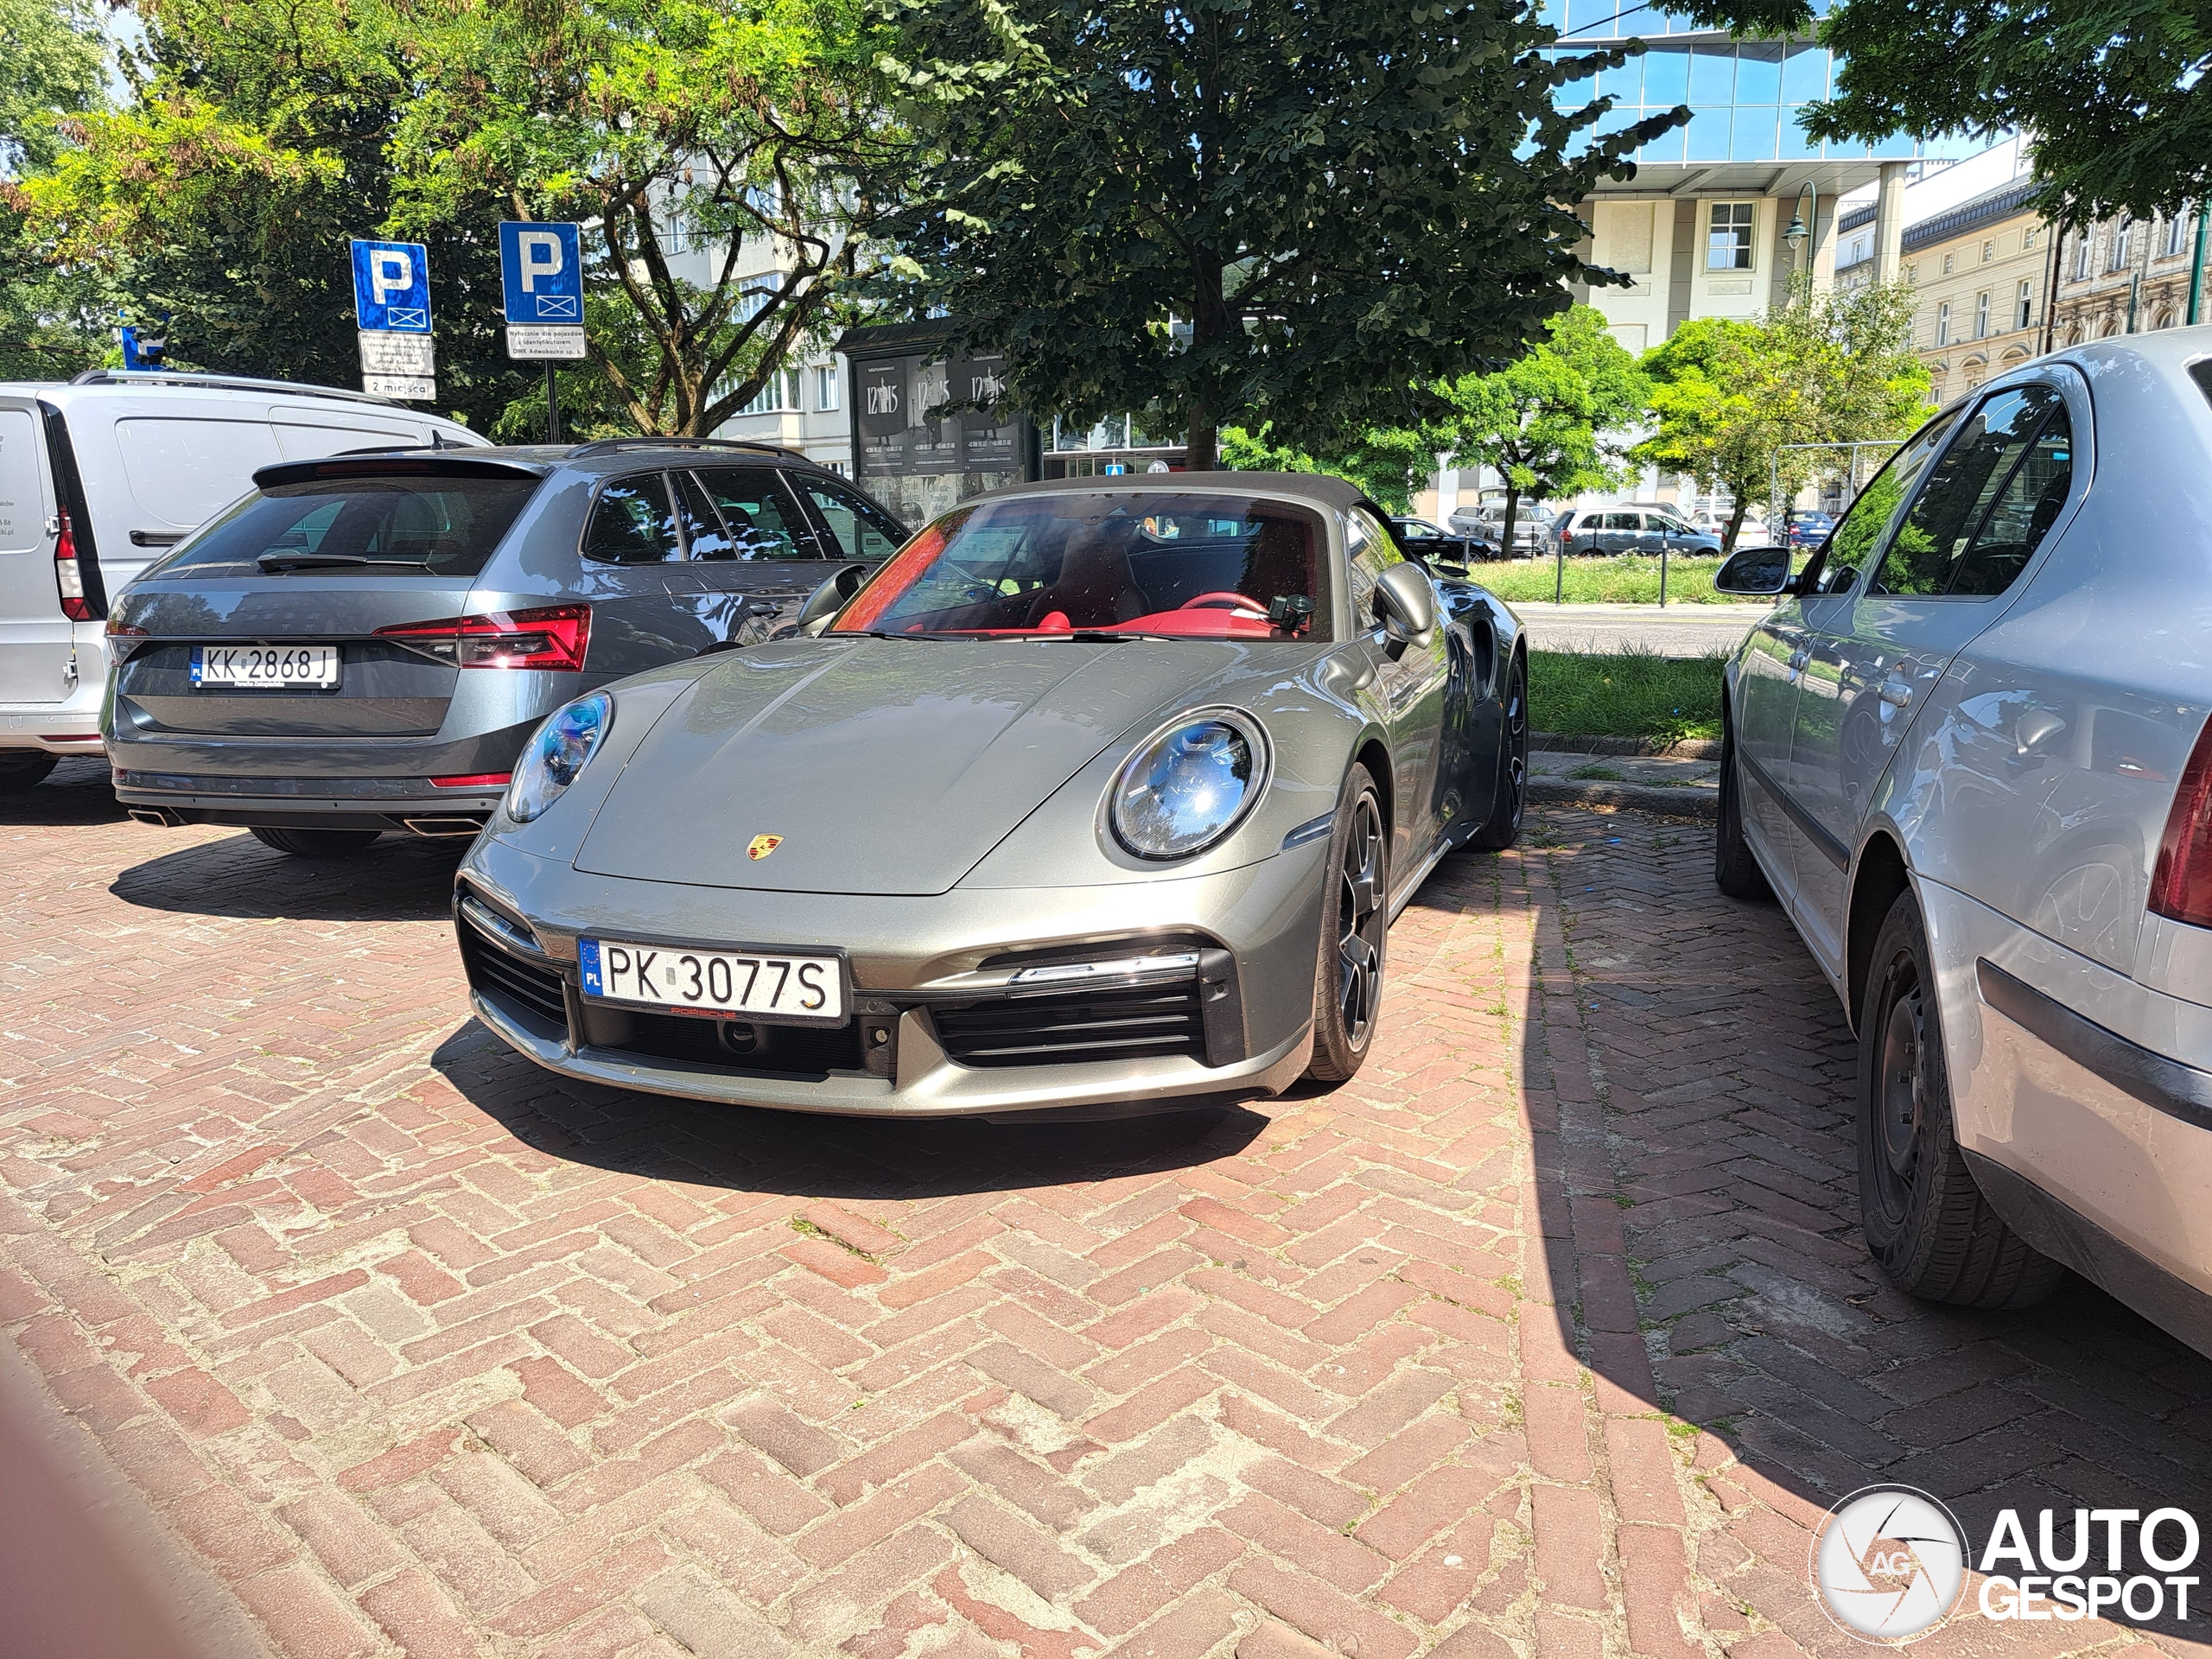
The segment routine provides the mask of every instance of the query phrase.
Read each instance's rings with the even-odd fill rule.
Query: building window
[[[1990,315],[1990,295],[1985,291],[1977,295],[1975,303],[1974,325],[1974,338],[1980,340],[1987,338],[1989,334]]]
[[[1707,264],[1708,270],[1747,270],[1753,268],[1753,234],[1756,204],[1750,202],[1717,202],[1711,205]]]
[[[2111,241],[2107,270],[2114,272],[2124,270],[2129,263],[2129,249],[2133,227],[2133,218],[2124,215],[2118,221]]]
[[[1943,256],[1942,262],[1942,271],[1946,276],[1953,273],[1955,264],[1955,256],[1948,253]]]
[[[2022,232],[2022,251],[2031,251],[2035,247],[2037,235],[2037,227],[2030,224]]]
[[[2091,232],[2085,230],[2077,233],[2073,266],[2073,279],[2078,282],[2087,280],[2090,277],[2093,257],[2093,239]]]
[[[1988,263],[1995,257],[1996,245],[1994,239],[1986,239],[1982,243],[1980,257],[1983,263]]]
[[[818,410],[825,412],[836,410],[840,406],[840,378],[836,365],[820,365],[815,371],[817,386],[816,406]]]
[[[773,372],[756,396],[740,413],[746,416],[753,416],[796,412],[800,409],[800,374],[793,369]]]
[[[1939,348],[1950,345],[1951,306],[1948,302],[1939,302],[1936,312],[1935,345]]]
[[[2186,244],[2190,216],[2187,212],[2175,213],[2167,219],[2165,225],[2166,234],[2163,251],[2164,257],[2177,257],[2186,251]]]
[[[2018,283],[2016,299],[2016,321],[2014,325],[2017,329],[2026,329],[2032,326],[2033,305],[2031,281],[2023,280]]]

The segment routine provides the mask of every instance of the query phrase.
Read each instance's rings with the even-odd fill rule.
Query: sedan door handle
[[[1881,684],[1878,694],[1881,702],[1894,708],[1902,709],[1908,706],[1913,695],[1911,687],[1899,680],[1887,679]]]

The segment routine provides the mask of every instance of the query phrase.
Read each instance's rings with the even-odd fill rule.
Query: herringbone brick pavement
[[[717,1109],[571,1085],[519,1061],[468,1022],[443,912],[451,855],[397,842],[340,874],[280,859],[239,833],[130,825],[84,764],[0,809],[10,945],[0,1096],[0,1320],[65,1409],[287,1654],[1043,1656],[1726,1654],[1842,1650],[1806,1591],[1806,1529],[1834,1495],[1867,1478],[1909,1478],[1962,1497],[1995,1488],[2187,1503],[2209,1455],[2205,1365],[2088,1292],[2004,1319],[1934,1313],[1883,1288],[1853,1240],[1841,1025],[1777,913],[1713,895],[1702,830],[1630,814],[1548,813],[1516,855],[1452,860],[1400,921],[1381,1046],[1353,1085],[1209,1116],[1083,1127],[872,1124]],[[2097,1626],[1955,1627],[1923,1651],[2185,1648],[2173,1634]]]

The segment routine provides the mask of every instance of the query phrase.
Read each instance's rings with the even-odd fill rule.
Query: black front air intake
[[[1011,997],[931,1009],[939,1042],[948,1057],[968,1067],[996,1068],[1180,1056],[1205,1063],[1207,1047],[1198,981],[1194,978],[1166,985],[1088,989],[1057,995]]]

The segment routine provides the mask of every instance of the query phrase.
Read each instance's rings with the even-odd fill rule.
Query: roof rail
[[[115,385],[150,383],[253,391],[375,404],[397,409],[405,409],[397,400],[366,392],[279,380],[223,375],[180,370],[136,370],[90,369],[76,376],[68,383],[73,385]]]
[[[803,459],[798,452],[779,446],[758,442],[704,437],[635,435],[595,440],[574,446],[567,450],[563,458],[572,460],[639,448],[690,448],[728,449]]]

